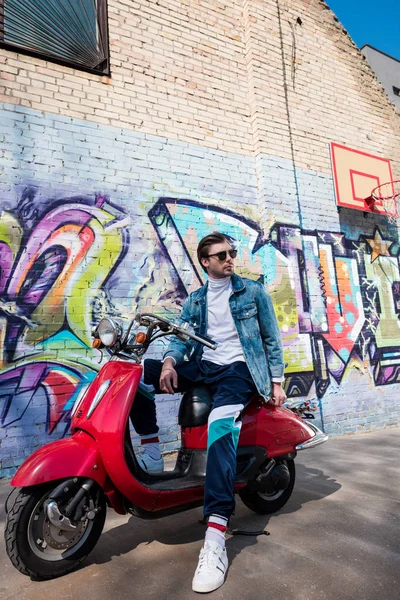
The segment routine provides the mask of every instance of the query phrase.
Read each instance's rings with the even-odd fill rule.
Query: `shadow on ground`
[[[136,517],[131,517],[128,522],[104,532],[96,548],[81,568],[93,564],[102,564],[110,561],[113,557],[127,554],[141,544],[156,541],[166,545],[176,545],[192,543],[204,538],[205,526],[200,523],[202,516],[202,509],[201,508],[190,511],[183,522],[182,513],[160,519],[150,520],[143,520]],[[237,508],[231,522],[231,527],[252,531],[264,530],[268,525],[270,519],[282,514],[289,514],[300,510],[305,503],[320,500],[337,492],[342,487],[337,481],[324,474],[321,470],[308,467],[298,464],[294,491],[288,502],[282,510],[272,515],[257,515],[244,506],[237,497]],[[234,536],[226,542],[230,557],[232,561],[241,550],[256,543],[258,538],[254,536]]]

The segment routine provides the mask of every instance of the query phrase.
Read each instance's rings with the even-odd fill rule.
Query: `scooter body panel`
[[[284,407],[277,407],[263,403],[261,405],[254,402],[244,411],[242,428],[239,440],[239,446],[247,446],[249,445],[260,446],[266,449],[269,458],[287,454],[295,451],[298,445],[307,441],[315,436],[315,432],[309,427],[305,421]]]
[[[91,385],[76,413],[71,425],[72,431],[83,430],[96,438],[105,468],[109,477],[118,491],[133,504],[146,511],[152,511],[156,505],[160,492],[151,489],[137,480],[130,471],[125,460],[124,449],[124,436],[131,408],[138,389],[143,369],[140,364],[120,360],[108,362],[104,365]],[[101,396],[101,390],[105,390],[97,405],[90,415],[90,411],[94,401]]]
[[[107,477],[107,473],[100,455],[99,449],[95,440],[83,432],[78,432],[74,436],[54,441],[40,448],[25,461],[18,470],[11,481],[11,485],[15,487],[26,487],[66,478],[75,477],[86,477],[95,480],[100,486],[104,487]]]
[[[283,455],[295,451],[296,446],[314,437],[315,433],[303,420],[284,407],[275,407],[267,404],[256,398],[243,410],[241,431],[239,439],[239,447],[258,446],[266,449],[269,457]],[[182,432],[182,445],[186,448],[203,450],[207,448],[207,424],[197,428],[185,427]]]

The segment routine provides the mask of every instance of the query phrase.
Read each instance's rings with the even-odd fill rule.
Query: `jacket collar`
[[[245,285],[244,281],[241,277],[234,273],[232,276],[232,288],[234,293],[244,290],[246,286]]]
[[[245,285],[243,279],[239,276],[234,273],[231,278],[232,288],[233,292],[236,293],[245,289]],[[208,288],[208,282],[194,292],[195,296],[195,301],[199,301],[206,296]]]

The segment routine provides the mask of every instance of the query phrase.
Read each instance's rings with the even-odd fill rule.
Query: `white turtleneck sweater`
[[[207,336],[218,342],[218,346],[215,351],[204,347],[203,351],[202,360],[206,360],[219,365],[228,365],[236,361],[240,361],[245,362],[237,330],[230,311],[229,298],[232,292],[231,276],[219,279],[213,279],[209,278],[207,294],[208,320]]]

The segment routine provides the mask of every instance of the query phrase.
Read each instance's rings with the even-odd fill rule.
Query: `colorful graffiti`
[[[271,293],[282,334],[286,364],[286,390],[290,397],[305,397],[315,392],[322,399],[332,381],[340,383],[351,368],[366,367],[375,386],[400,382],[400,280],[398,252],[394,253],[394,240],[387,239],[377,227],[372,235],[349,239],[342,233],[303,230],[289,224],[275,223],[269,231],[263,231],[259,224],[225,208],[188,199],[160,198],[150,210],[147,235],[137,234],[134,245],[129,242],[129,216],[104,196],[71,198],[36,202],[34,189],[26,189],[16,209],[3,211],[0,220],[0,426],[6,428],[21,423],[25,428],[27,411],[33,424],[46,422],[47,434],[65,435],[69,426],[69,410],[81,385],[93,378],[99,366],[96,354],[91,347],[90,331],[102,316],[116,314],[115,297],[123,298],[130,307],[162,308],[170,314],[176,314],[185,297],[203,283],[203,273],[196,261],[196,246],[202,236],[214,230],[222,231],[235,241],[238,249],[237,270],[241,275],[263,281]],[[155,234],[159,237],[159,246],[147,243]],[[131,251],[130,262],[122,260]]]
[[[35,201],[35,189],[26,189],[15,211],[2,211],[0,222],[0,422],[3,427],[13,426],[23,419],[28,407],[35,423],[45,422],[48,433],[64,434],[69,427],[68,409],[81,384],[92,379],[96,371],[90,336],[93,321],[97,321],[99,305],[102,311],[112,311],[112,302],[107,302],[106,281],[121,260],[128,245],[127,217],[110,203],[107,197],[98,196],[93,199],[79,197],[39,203]]]
[[[263,281],[271,293],[282,334],[286,364],[286,389],[289,396],[307,396],[314,382],[318,397],[324,395],[329,386],[331,377],[340,384],[348,367],[367,362],[371,365],[374,384],[381,385],[400,382],[400,303],[399,299],[400,279],[398,256],[389,254],[395,240],[385,240],[377,227],[372,237],[360,236],[358,240],[347,239],[344,234],[321,231],[303,231],[298,227],[276,223],[269,232],[264,232],[256,222],[244,218],[229,210],[192,201],[163,198],[150,211],[149,216],[182,285],[188,293],[203,282],[203,276],[195,257],[197,242],[207,233],[214,230],[222,231],[235,240],[238,248],[237,271],[246,276]]]

